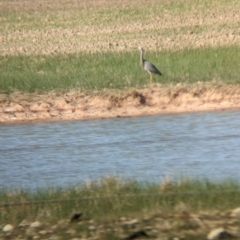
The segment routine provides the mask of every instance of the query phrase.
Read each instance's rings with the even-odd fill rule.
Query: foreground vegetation
[[[167,179],[160,184],[152,183],[142,183],[131,180],[123,180],[110,176],[95,182],[88,181],[85,185],[63,188],[50,188],[31,191],[1,189],[0,194],[0,203],[1,207],[0,218],[0,225],[3,230],[5,225],[10,223],[13,230],[0,232],[0,236],[4,239],[12,238],[37,239],[44,237],[50,239],[126,239],[128,235],[140,230],[147,234],[150,239],[169,239],[169,237],[177,237],[187,239],[205,239],[209,231],[215,227],[227,227],[230,223],[231,228],[239,226],[238,220],[233,221],[229,211],[239,207],[240,184],[232,181],[213,182],[206,180],[187,180],[171,181]]]
[[[106,177],[97,182],[88,181],[85,185],[63,188],[54,188],[40,189],[32,191],[22,190],[12,190],[2,189],[0,192],[1,205],[7,204],[2,209],[0,216],[0,222],[11,222],[16,223],[24,219],[35,220],[33,219],[46,220],[55,220],[69,217],[73,212],[84,211],[84,217],[90,219],[115,218],[124,216],[143,215],[150,215],[157,212],[172,214],[177,211],[180,204],[184,205],[186,211],[194,212],[214,209],[221,210],[227,210],[239,206],[240,190],[240,184],[232,181],[213,182],[206,180],[183,180],[175,181],[165,180],[162,184],[150,183],[142,183],[131,180],[124,181],[113,177]]]
[[[64,91],[75,88],[83,90],[94,89],[100,90],[104,88],[124,88],[140,86],[149,83],[149,74],[141,69],[138,49],[131,52],[122,52],[118,53],[110,52],[89,54],[89,53],[30,56],[23,55],[17,56],[0,56],[0,68],[1,72],[0,79],[0,88],[1,92],[10,93],[17,90],[24,92],[44,92],[53,90]],[[239,73],[240,65],[239,58],[240,46],[232,46],[230,47],[193,49],[174,52],[170,51],[164,52],[147,52],[146,57],[154,63],[163,73],[162,77],[156,76],[155,81],[162,83],[176,83],[180,82],[191,83],[199,81],[203,81],[220,80],[227,83],[240,83]]]

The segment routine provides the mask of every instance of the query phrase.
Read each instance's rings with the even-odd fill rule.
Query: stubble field
[[[115,0],[93,1],[95,0],[85,1],[29,1],[1,1],[0,5],[1,9],[1,40],[0,51],[1,55],[18,54],[52,54],[61,53],[92,52],[112,51],[116,52],[123,51],[131,51],[139,45],[146,47],[148,50],[157,51],[175,50],[190,48],[239,45],[240,41],[239,23],[240,19],[239,12],[240,5],[238,0],[204,1],[196,1],[184,0],[180,1],[172,0],[166,0],[160,1],[154,0],[142,1],[144,0],[124,1],[119,2]]]

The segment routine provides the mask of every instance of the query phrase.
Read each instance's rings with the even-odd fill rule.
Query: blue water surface
[[[49,186],[64,186],[80,184],[89,179],[95,180],[108,175],[120,176],[124,178],[133,178],[140,181],[159,182],[165,177],[176,178],[184,176],[201,179],[206,178],[214,180],[231,179],[240,180],[240,111],[220,111],[222,112],[196,113],[163,115],[133,118],[121,118],[100,120],[46,123],[36,123],[13,125],[0,125],[0,188],[18,188],[31,189]]]

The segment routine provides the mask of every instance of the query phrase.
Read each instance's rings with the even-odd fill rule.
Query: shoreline
[[[90,120],[125,117],[135,117],[166,114],[173,114],[195,112],[217,111],[232,110],[240,109],[240,85],[230,85],[215,83],[204,83],[200,82],[195,84],[187,84],[163,85],[158,83],[138,89],[132,89],[120,91],[114,90],[95,91],[90,93],[74,90],[63,94],[54,92],[39,94],[20,93],[16,92],[10,95],[0,94],[0,124],[15,124],[41,122],[52,122],[82,120]]]

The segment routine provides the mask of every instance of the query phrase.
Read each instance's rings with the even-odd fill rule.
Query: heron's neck
[[[143,55],[143,53],[144,55],[143,50],[141,50],[140,55],[140,62],[143,66],[144,60]]]

